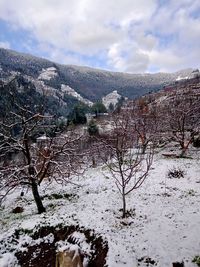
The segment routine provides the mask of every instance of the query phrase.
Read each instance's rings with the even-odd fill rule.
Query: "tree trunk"
[[[184,157],[188,148],[190,142],[187,143],[187,144],[184,142],[182,142],[181,145],[181,152],[179,157]]]
[[[145,144],[142,144],[142,152],[140,153],[145,154],[147,146],[147,143],[143,143]]]
[[[35,201],[37,206],[38,212],[40,214],[46,211],[45,207],[43,205],[40,195],[39,196],[38,186],[34,179],[32,181],[32,191],[34,198]]]
[[[182,150],[179,156],[180,158],[184,157],[186,153],[186,149],[185,148],[183,149]]]
[[[123,210],[122,218],[125,218],[126,216],[126,201],[124,189],[123,190],[122,197],[123,203],[123,207],[122,212]]]
[[[92,160],[92,167],[95,168],[97,167],[95,157],[93,155]]]

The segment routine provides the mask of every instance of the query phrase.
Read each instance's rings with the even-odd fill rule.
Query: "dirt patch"
[[[18,206],[12,210],[12,213],[18,214],[16,213],[21,213],[25,210],[23,209],[25,208]]]
[[[184,262],[176,262],[172,263],[172,266],[175,267],[184,267]]]
[[[23,267],[36,267],[40,266],[51,267],[55,267],[56,253],[56,242],[61,241],[67,240],[69,243],[74,244],[78,241],[70,237],[75,231],[79,233],[84,234],[86,241],[91,247],[91,251],[90,255],[82,255],[83,258],[86,257],[88,258],[88,267],[101,267],[105,266],[106,262],[106,258],[108,250],[108,245],[106,241],[104,241],[102,237],[98,235],[95,235],[94,231],[85,229],[78,226],[73,226],[57,227],[41,227],[38,231],[31,235],[32,238],[37,241],[42,239],[42,241],[37,244],[31,246],[27,246],[25,251],[21,252],[22,251],[18,252],[14,255],[17,257],[19,264]],[[47,242],[46,236],[47,238],[50,234],[53,237],[51,242]]]
[[[140,264],[142,263],[146,265],[147,266],[157,266],[157,262],[149,257],[143,257],[139,259],[138,260],[138,266],[142,265]]]

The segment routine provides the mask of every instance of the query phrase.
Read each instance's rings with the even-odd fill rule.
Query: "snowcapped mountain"
[[[138,97],[153,91],[157,91],[163,88],[164,85],[172,83],[177,80],[191,75],[192,69],[183,70],[175,73],[135,74],[119,73],[85,67],[69,65],[61,65],[42,58],[38,58],[27,54],[20,53],[10,50],[0,48],[0,80],[6,82],[17,76],[22,77],[33,84],[35,88],[35,90],[41,94],[52,98],[50,102],[55,101],[60,103],[68,109],[68,113],[75,102],[82,102],[90,106],[95,101],[102,99],[107,107],[111,102],[115,105],[117,99],[122,96],[131,99]]]

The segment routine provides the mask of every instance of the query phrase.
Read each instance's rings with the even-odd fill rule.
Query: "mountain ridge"
[[[20,53],[12,50],[0,48],[0,79],[6,81],[15,76],[20,75],[24,77],[34,84],[38,92],[42,92],[48,95],[49,94],[53,97],[59,97],[63,100],[67,98],[70,95],[75,98],[78,96],[80,100],[88,103],[102,100],[102,98],[116,90],[121,96],[129,99],[133,99],[151,92],[155,92],[161,89],[166,85],[174,82],[179,78],[183,78],[190,75],[193,69],[187,69],[175,72],[175,73],[152,73],[135,74],[119,72],[115,72],[93,68],[86,66],[67,65],[56,63],[47,59],[34,56],[24,53]],[[63,92],[61,91],[64,87],[70,89]]]
[[[184,71],[191,71],[195,69],[195,68],[190,67],[180,70],[178,70],[174,72],[162,72],[164,71],[158,72],[150,72],[138,73],[134,73],[118,71],[113,71],[105,69],[98,68],[96,67],[92,67],[85,65],[66,64],[55,62],[51,60],[44,57],[41,57],[33,55],[29,53],[21,52],[10,49],[0,47],[0,52],[3,51],[7,51],[7,52],[12,54],[15,56],[20,56],[37,60],[39,59],[50,63],[62,66],[66,66],[70,68],[70,67],[79,69],[83,69],[91,71],[105,72],[109,73],[118,74],[133,75],[137,75],[143,76],[147,75],[166,74],[171,74],[178,73]]]

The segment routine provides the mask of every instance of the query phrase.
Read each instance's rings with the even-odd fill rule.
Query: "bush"
[[[180,168],[173,167],[172,169],[168,170],[167,176],[169,177],[167,178],[176,178],[181,179],[179,178],[184,178],[185,172],[185,171]]]
[[[71,123],[75,124],[73,125],[81,124],[85,124],[87,122],[86,115],[86,106],[83,104],[79,104],[74,107],[74,108],[70,113],[68,117],[68,126]]]
[[[88,132],[90,136],[98,135],[99,131],[98,127],[95,122],[94,120],[91,120],[88,125]]]
[[[200,256],[195,256],[192,261],[193,262],[197,264],[199,267],[200,265]]]
[[[100,114],[102,113],[106,113],[107,111],[107,110],[103,103],[99,102],[96,102],[96,104],[95,102],[91,108],[92,113],[94,113],[96,117]]]

